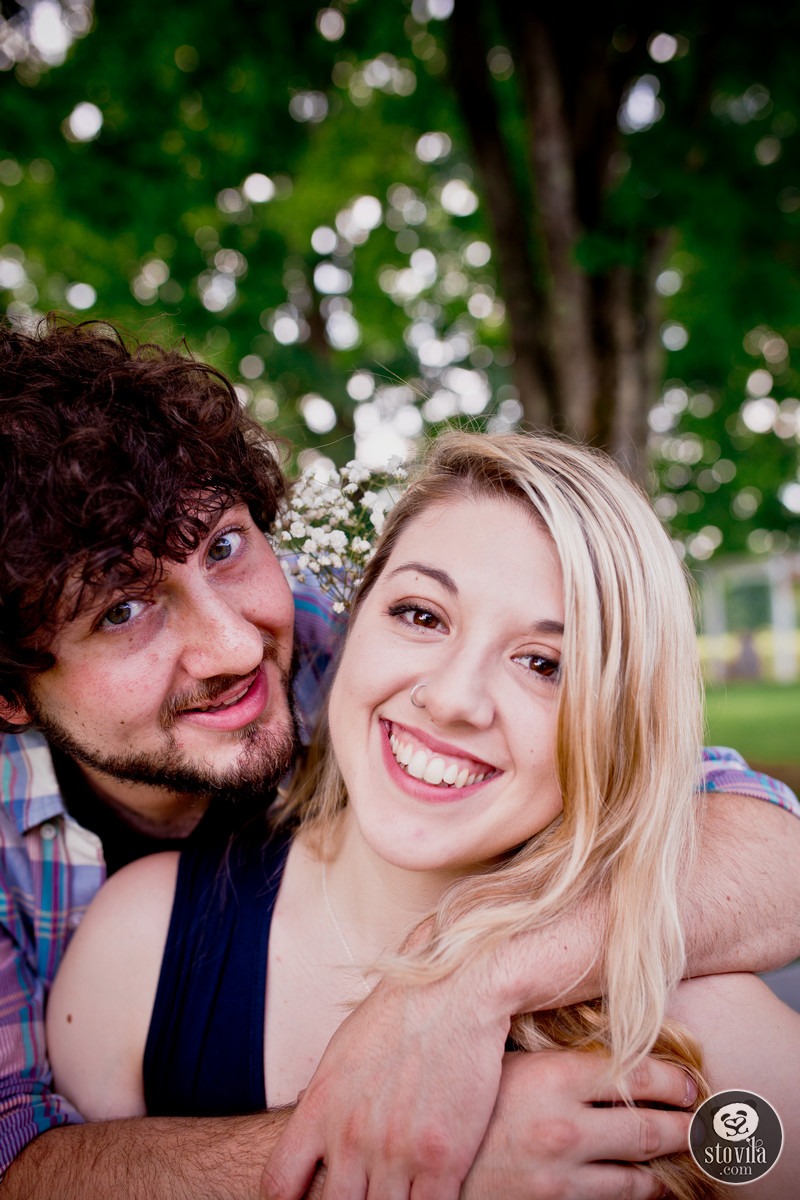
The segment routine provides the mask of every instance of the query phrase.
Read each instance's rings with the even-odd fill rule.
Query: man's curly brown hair
[[[98,590],[122,585],[144,590],[157,579],[165,561],[183,562],[197,547],[224,510],[236,503],[247,504],[256,523],[266,530],[285,491],[274,438],[246,415],[231,384],[220,372],[180,351],[151,344],[129,344],[108,323],[75,323],[50,315],[31,333],[0,324],[0,460],[2,499],[0,531],[0,696],[13,705],[24,704],[31,678],[54,664],[47,648],[56,630],[82,610]],[[152,565],[143,579],[143,561]],[[0,728],[18,728],[0,720]]]

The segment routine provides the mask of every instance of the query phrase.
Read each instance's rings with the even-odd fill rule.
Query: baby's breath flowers
[[[310,575],[317,576],[320,586],[333,597],[333,610],[340,614],[348,609],[364,568],[374,552],[374,543],[382,528],[386,515],[406,486],[407,472],[399,459],[391,459],[383,470],[375,471],[354,460],[320,480],[312,473],[304,473],[290,489],[287,504],[279,511],[272,529],[276,552],[292,556],[285,559],[285,568],[302,582]]]

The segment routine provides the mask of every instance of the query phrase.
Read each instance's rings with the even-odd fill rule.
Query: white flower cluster
[[[355,460],[321,480],[311,473],[303,473],[290,490],[287,504],[278,513],[272,531],[277,553],[293,555],[284,561],[285,569],[304,582],[307,572],[317,577],[321,587],[333,597],[333,608],[338,614],[348,609],[364,568],[374,553],[374,543],[382,529],[386,515],[406,486],[407,472],[399,459],[391,459],[384,470],[374,471]]]

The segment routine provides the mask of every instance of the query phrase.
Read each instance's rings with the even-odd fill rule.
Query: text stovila
[[[744,1164],[749,1165],[758,1164],[765,1165],[767,1161],[763,1140],[752,1136],[744,1142],[736,1145],[728,1144],[724,1145],[718,1144],[712,1147],[706,1146],[704,1152],[706,1163],[727,1164]]]

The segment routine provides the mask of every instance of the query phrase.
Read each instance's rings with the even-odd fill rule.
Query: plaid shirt
[[[81,1121],[73,1106],[51,1090],[51,1077],[45,1050],[43,1013],[47,994],[71,934],[106,875],[100,838],[80,826],[65,810],[46,740],[37,732],[0,736],[0,1063],[0,1172],[38,1134],[59,1125]],[[296,625],[300,666],[297,682],[298,703],[307,728],[319,705],[323,678],[340,642],[344,623],[331,615],[323,597],[314,587],[295,587]],[[706,752],[703,787],[710,791],[730,791],[770,800],[800,816],[798,801],[786,786],[749,770],[736,752],[716,748]]]

